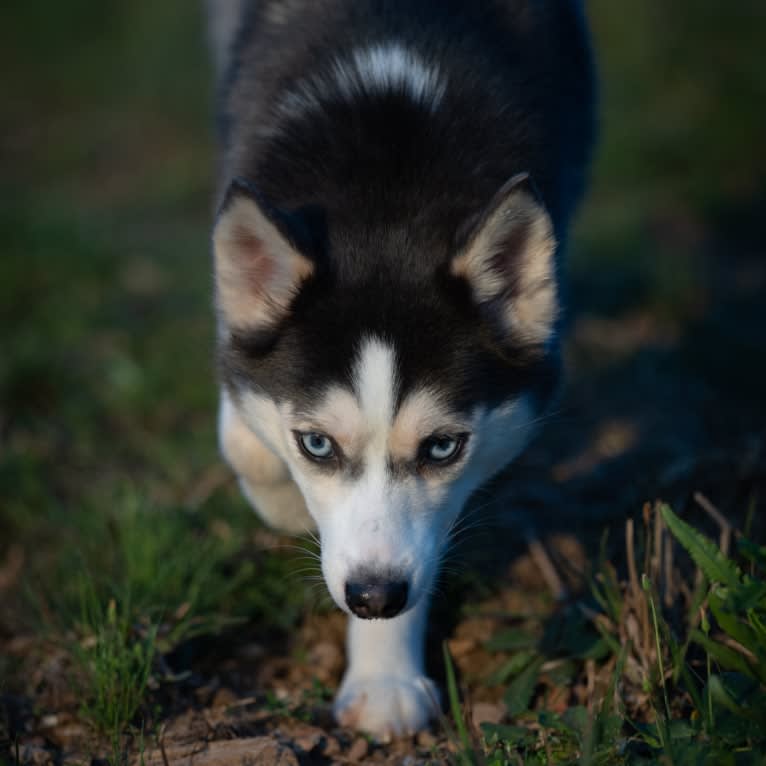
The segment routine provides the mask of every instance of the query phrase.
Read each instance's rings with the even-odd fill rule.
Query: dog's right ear
[[[451,264],[451,274],[468,282],[475,302],[479,305],[502,339],[514,339],[525,344],[545,345],[553,335],[559,309],[556,279],[555,255],[556,247],[552,222],[528,175],[523,173],[511,178],[498,192],[488,207],[474,225],[467,242]]]
[[[315,265],[297,248],[296,223],[289,215],[266,204],[251,185],[241,180],[235,180],[229,188],[215,224],[213,238],[217,308],[230,329],[259,330],[273,328],[286,314],[302,283],[312,275]]]

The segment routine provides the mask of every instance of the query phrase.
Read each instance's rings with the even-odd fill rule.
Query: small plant
[[[109,512],[95,517],[84,512],[76,514],[60,525],[62,536],[70,534],[78,544],[64,547],[55,567],[41,575],[32,594],[40,614],[41,628],[52,642],[65,649],[72,661],[73,681],[82,700],[80,715],[109,746],[112,764],[123,763],[127,746],[139,743],[139,727],[154,720],[147,707],[150,689],[180,679],[164,657],[189,639],[202,635],[213,635],[253,617],[279,627],[295,622],[303,610],[305,595],[286,574],[292,564],[287,556],[260,551],[258,557],[248,555],[242,542],[245,538],[227,526],[239,522],[231,513],[225,521],[216,515],[209,523],[205,516],[172,509],[156,510],[133,493],[123,493]],[[327,692],[315,687],[312,700]],[[253,525],[249,515],[242,522]]]
[[[740,536],[737,546],[740,557],[751,566],[747,575],[711,541],[676,516],[668,506],[660,506],[660,513],[671,532],[691,556],[709,583],[705,603],[718,629],[714,633],[705,606],[701,607],[700,628],[691,627],[689,641],[702,649],[706,656],[706,682],[701,691],[692,692],[698,703],[696,718],[703,733],[710,738],[712,747],[719,749],[722,759],[733,744],[742,752],[766,760],[766,581],[762,578],[766,567],[766,549]]]
[[[82,713],[110,743],[113,763],[121,763],[122,734],[133,721],[143,701],[155,654],[156,627],[152,626],[140,633],[131,626],[128,615],[112,599],[104,610],[93,596],[91,589],[84,585],[82,614],[81,618],[83,626],[88,626],[87,633],[73,651],[79,665],[83,697]]]
[[[446,673],[448,699],[450,711],[454,724],[455,730],[453,731],[446,718],[443,721],[452,740],[456,742],[457,748],[457,759],[460,766],[476,766],[479,762],[479,751],[474,740],[469,734],[466,722],[461,708],[457,683],[454,667],[446,641],[442,646]]]
[[[738,534],[735,557],[726,554],[731,531],[728,527],[719,546],[674,514],[666,504],[644,509],[645,532],[642,552],[635,541],[632,521],[626,527],[627,581],[621,582],[603,554],[590,580],[592,598],[564,606],[549,617],[543,630],[529,625],[497,634],[487,648],[509,654],[487,682],[507,684],[505,699],[508,716],[515,724],[482,724],[483,740],[478,747],[458,721],[460,712],[450,659],[445,653],[450,701],[461,745],[461,763],[614,765],[687,764],[754,766],[766,763],[766,549]],[[580,677],[589,691],[585,705],[571,705],[561,714],[548,710],[541,690],[557,684],[572,687]],[[698,570],[683,576],[672,555],[675,541],[687,551]],[[641,577],[636,560],[643,562]]]
[[[265,700],[265,708],[276,717],[292,718],[306,722],[313,721],[317,707],[324,705],[333,698],[333,692],[317,678],[313,678],[310,688],[304,689],[297,700],[278,696],[272,691],[267,692]]]

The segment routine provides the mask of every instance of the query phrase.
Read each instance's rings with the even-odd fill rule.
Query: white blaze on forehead
[[[354,51],[349,60],[337,61],[335,69],[337,82],[343,94],[352,99],[358,92],[383,93],[400,91],[405,93],[416,103],[425,105],[432,109],[436,108],[444,95],[446,84],[439,70],[425,61],[419,54],[397,42],[387,42]]]
[[[364,340],[360,347],[353,374],[353,384],[365,424],[374,434],[387,433],[392,421],[397,395],[398,384],[396,370],[396,360],[393,348],[379,339],[372,337]]]
[[[352,369],[352,391],[340,385],[331,385],[316,404],[307,410],[297,410],[283,413],[290,428],[302,431],[320,431],[331,436],[338,442],[347,457],[357,459],[364,457],[367,462],[385,456],[386,445],[391,428],[398,394],[398,384],[396,368],[396,355],[392,347],[376,337],[368,337],[359,345]]]
[[[427,61],[417,52],[396,41],[391,40],[356,49],[339,56],[333,61],[329,70],[308,76],[295,84],[277,105],[277,112],[287,117],[297,117],[307,112],[321,110],[328,101],[340,97],[348,103],[364,95],[385,95],[389,93],[403,93],[416,104],[434,112],[443,99],[447,88],[446,78],[436,65]]]

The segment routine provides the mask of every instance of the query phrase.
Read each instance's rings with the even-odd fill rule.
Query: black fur
[[[220,122],[222,143],[221,194],[238,177],[257,187],[259,202],[282,212],[281,221],[297,220],[304,234],[292,236],[294,242],[306,242],[305,226],[313,232],[303,252],[316,263],[315,275],[302,287],[286,320],[272,333],[238,331],[220,349],[221,376],[231,389],[254,385],[276,398],[306,401],[332,381],[346,381],[360,340],[368,334],[391,340],[397,352],[402,396],[413,385],[432,381],[449,390],[456,408],[467,409],[476,402],[501,402],[522,389],[536,393],[543,407],[555,389],[559,370],[557,340],[540,349],[498,341],[474,304],[466,283],[449,275],[449,265],[465,235],[509,177],[528,172],[551,217],[560,250],[564,247],[569,219],[582,192],[594,131],[594,90],[591,58],[581,6],[576,0],[261,0],[248,6],[221,94]],[[443,98],[433,111],[415,103],[406,93],[391,92],[347,100],[326,89],[320,109],[284,117],[276,106],[303,77],[322,77],[342,53],[385,42],[398,42],[437,69],[448,84]],[[282,18],[273,20],[277,4]]]

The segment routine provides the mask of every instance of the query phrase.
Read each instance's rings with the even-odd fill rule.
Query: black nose
[[[358,581],[347,581],[345,587],[345,596],[347,605],[356,616],[366,619],[394,617],[403,609],[407,601],[408,589],[408,581],[391,581],[366,578]]]

